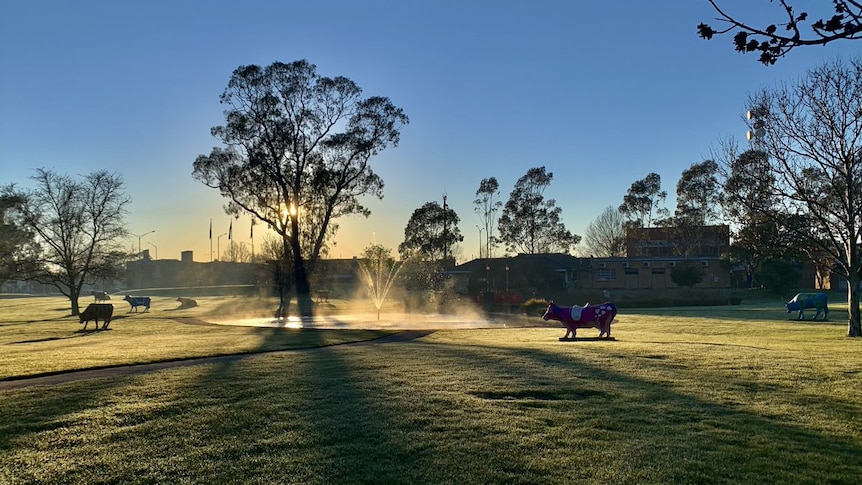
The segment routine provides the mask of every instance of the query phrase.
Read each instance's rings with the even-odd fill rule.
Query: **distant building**
[[[478,259],[459,265],[447,272],[455,282],[458,292],[474,294],[484,292],[517,292],[527,296],[537,292],[584,289],[608,290],[631,289],[664,289],[677,287],[671,277],[674,268],[693,266],[702,271],[703,279],[695,288],[731,288],[731,272],[719,257],[653,257],[631,258],[581,258],[563,254],[520,254],[509,258]]]
[[[626,231],[625,240],[626,256],[631,257],[720,257],[730,248],[730,230],[728,225],[716,225],[714,226],[671,227],[630,228]]]

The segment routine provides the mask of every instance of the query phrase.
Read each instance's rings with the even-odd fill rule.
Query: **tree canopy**
[[[558,252],[567,253],[580,241],[581,237],[570,232],[561,221],[562,208],[557,207],[555,199],[544,199],[544,192],[553,179],[553,173],[549,172],[543,166],[529,169],[526,174],[518,179],[498,221],[500,237],[510,250],[529,254]]]
[[[26,272],[23,266],[28,256],[32,257],[37,249],[33,243],[33,233],[25,228],[14,216],[14,212],[24,201],[23,196],[15,193],[15,187],[11,185],[0,190],[0,283],[13,279],[20,279],[26,276]]]
[[[845,278],[848,284],[849,336],[862,336],[859,317],[859,289],[862,278],[862,144],[862,60],[856,58],[848,62],[834,61],[810,70],[805,77],[796,82],[763,89],[750,96],[749,107],[763,118],[764,131],[754,143],[766,156],[732,157],[735,166],[725,167],[726,172],[740,176],[739,188],[744,184],[757,188],[757,195],[743,190],[733,200],[747,211],[779,227],[790,227],[813,263],[827,257],[832,263],[834,273]],[[743,160],[756,165],[748,168],[741,167]]]
[[[408,117],[386,97],[363,97],[359,85],[344,76],[326,77],[318,74],[316,66],[303,59],[290,63],[277,62],[265,67],[254,65],[241,66],[234,71],[220,99],[225,107],[225,125],[213,127],[211,133],[225,146],[213,148],[209,155],[201,155],[194,162],[193,176],[207,186],[218,189],[228,201],[226,211],[234,216],[243,212],[264,223],[281,236],[284,242],[284,258],[292,260],[296,289],[305,305],[303,312],[310,312],[308,269],[327,249],[338,227],[336,219],[355,214],[367,216],[371,212],[360,203],[363,196],[382,197],[383,181],[371,168],[371,160],[386,148],[398,145],[401,127],[408,123]]]
[[[684,222],[688,225],[707,225],[717,219],[721,201],[721,188],[717,177],[718,165],[714,160],[706,160],[700,163],[694,163],[687,169],[683,171],[676,187],[676,210],[674,216],[677,223]]]
[[[404,230],[404,241],[399,245],[398,250],[402,260],[412,259],[420,261],[437,261],[453,254],[454,245],[464,239],[457,226],[460,220],[456,212],[448,206],[444,209],[438,202],[432,201],[425,204],[413,212]]]
[[[125,193],[124,183],[121,175],[102,171],[95,171],[76,179],[47,169],[38,169],[32,179],[36,185],[31,189],[14,192],[22,202],[14,208],[15,215],[21,226],[32,232],[41,251],[29,255],[27,278],[55,287],[70,300],[72,315],[79,314],[78,300],[83,284],[117,277],[127,254],[122,249],[122,241],[127,235],[124,219],[127,205],[132,201]]]
[[[482,228],[485,232],[486,236],[486,241],[482,252],[481,250],[479,256],[489,258],[493,257],[493,251],[495,240],[494,234],[496,227],[496,214],[502,205],[502,201],[500,199],[499,184],[495,176],[481,180],[474,202],[476,212],[482,222]]]
[[[666,215],[668,210],[658,205],[666,200],[667,194],[661,187],[661,178],[659,174],[652,172],[642,179],[633,182],[623,199],[623,203],[618,208],[619,212],[628,219],[630,225],[637,227],[652,227],[655,217]]]
[[[608,206],[603,211],[596,219],[589,224],[585,231],[583,240],[587,254],[597,257],[621,257],[625,255],[625,229],[624,224],[625,220],[618,210],[612,206]]]
[[[705,23],[698,24],[698,34],[703,38],[708,40],[718,35],[734,32],[733,41],[735,50],[742,53],[759,52],[759,61],[766,65],[771,65],[795,48],[800,46],[823,45],[842,39],[850,40],[862,38],[862,2],[851,0],[832,0],[831,12],[824,12],[819,15],[811,15],[806,11],[797,11],[788,0],[768,1],[776,4],[776,16],[770,21],[757,26],[719,6],[717,0],[707,0],[718,14],[717,20],[721,26],[717,30]]]

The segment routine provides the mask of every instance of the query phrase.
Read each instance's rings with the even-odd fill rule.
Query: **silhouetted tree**
[[[54,286],[70,300],[72,315],[79,314],[79,299],[83,285],[99,279],[113,278],[120,273],[126,254],[122,249],[123,238],[127,236],[124,220],[127,205],[132,201],[125,193],[121,175],[102,171],[95,171],[77,179],[39,168],[32,178],[35,182],[35,188],[14,193],[23,201],[12,210],[20,224],[33,234],[41,249],[38,254],[33,254],[27,264],[30,269],[27,279]]]
[[[422,261],[437,261],[453,253],[454,245],[464,240],[457,226],[460,220],[456,212],[448,206],[445,210],[436,202],[428,202],[413,212],[404,230],[404,241],[397,247],[402,260],[412,259]]]
[[[676,208],[674,216],[675,222],[695,226],[702,226],[709,225],[717,218],[721,200],[721,187],[717,178],[718,164],[712,160],[706,160],[700,163],[694,163],[687,169],[683,171],[676,187]]]
[[[628,190],[618,210],[622,215],[628,219],[628,225],[632,227],[652,227],[654,222],[653,213],[657,216],[666,216],[668,212],[666,208],[659,207],[659,203],[664,202],[667,196],[667,192],[661,189],[661,176],[656,173],[650,173],[643,179],[635,181]]]
[[[489,258],[493,257],[493,251],[495,240],[494,231],[495,233],[496,215],[502,205],[500,200],[499,183],[495,177],[491,177],[482,180],[476,194],[476,199],[474,200],[475,210],[481,219],[486,236],[486,240],[484,257]],[[483,257],[480,251],[479,257]]]
[[[343,216],[355,214],[369,215],[370,211],[359,202],[362,196],[370,195],[382,198],[383,180],[371,170],[371,159],[385,149],[399,143],[401,127],[409,122],[407,116],[386,97],[363,97],[359,86],[347,77],[324,77],[319,75],[314,65],[303,59],[289,64],[277,62],[265,67],[252,65],[236,68],[220,100],[227,108],[225,112],[226,124],[212,128],[212,134],[226,146],[214,148],[209,155],[201,155],[194,162],[193,176],[207,186],[218,189],[229,201],[225,210],[234,216],[244,212],[265,223],[284,239],[284,259],[290,259],[302,314],[311,313],[308,277],[309,269],[325,251],[338,226],[334,221]]]
[[[797,283],[801,275],[802,264],[800,260],[789,259],[785,258],[775,258],[760,261],[755,269],[756,274],[759,282],[770,292],[777,295],[785,294],[791,289],[797,287]]]
[[[832,12],[824,16],[810,17],[807,11],[797,12],[787,0],[777,2],[769,1],[778,5],[781,11],[776,16],[775,21],[763,26],[755,26],[721,8],[716,0],[707,0],[718,14],[717,20],[727,27],[716,30],[706,23],[698,24],[698,32],[701,37],[708,40],[714,36],[736,31],[733,40],[736,52],[760,52],[759,61],[766,65],[773,65],[779,57],[783,57],[795,47],[817,45],[824,45],[837,40],[862,38],[862,3],[851,0],[832,0]]]
[[[504,208],[498,223],[501,241],[512,251],[532,254],[561,252],[567,254],[582,238],[568,231],[560,219],[562,209],[557,207],[554,199],[545,199],[543,193],[553,180],[553,173],[549,172],[543,166],[530,169],[516,183]]]
[[[677,286],[685,288],[692,288],[703,281],[704,273],[700,268],[692,265],[677,266],[671,271],[670,276],[671,279]]]
[[[21,225],[14,217],[14,209],[19,208],[24,201],[23,196],[16,194],[14,185],[9,185],[0,189],[0,284],[6,281],[14,279],[22,279],[26,274],[26,268],[23,266],[27,260],[32,260],[37,248],[33,239],[33,233]]]
[[[621,257],[625,255],[625,237],[624,218],[617,209],[612,206],[608,206],[604,210],[594,221],[589,224],[585,231],[583,240],[587,254],[597,257]]]
[[[862,280],[862,139],[862,62],[857,58],[845,64],[837,60],[811,70],[799,81],[761,90],[750,97],[749,102],[752,111],[758,113],[763,122],[763,135],[754,141],[769,156],[756,160],[757,166],[744,172],[761,191],[760,199],[775,203],[774,211],[760,211],[761,201],[739,197],[740,202],[755,205],[751,209],[767,219],[785,227],[789,222],[814,263],[825,257],[834,262],[833,271],[847,280],[849,317],[848,335],[854,337],[862,336],[859,317],[860,287]]]

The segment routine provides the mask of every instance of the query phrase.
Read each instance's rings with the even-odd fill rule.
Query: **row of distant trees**
[[[535,253],[568,252],[581,240],[580,236],[571,233],[561,220],[562,209],[556,206],[556,200],[545,198],[544,193],[554,176],[542,166],[529,169],[526,174],[518,179],[505,206],[500,199],[499,184],[494,176],[482,180],[474,202],[476,212],[480,217],[486,237],[480,243],[482,256],[491,257],[496,246],[503,243],[510,252]],[[398,247],[402,259],[436,260],[455,252],[457,243],[464,239],[459,228],[460,218],[456,212],[448,206],[432,201],[415,210],[411,216],[404,230],[404,241]],[[499,218],[494,217],[503,207]]]

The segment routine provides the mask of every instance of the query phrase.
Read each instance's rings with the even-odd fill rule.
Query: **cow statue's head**
[[[542,316],[543,320],[553,320],[551,319],[558,320],[559,318],[558,313],[559,307],[551,300],[549,303],[547,308],[545,312]]]

